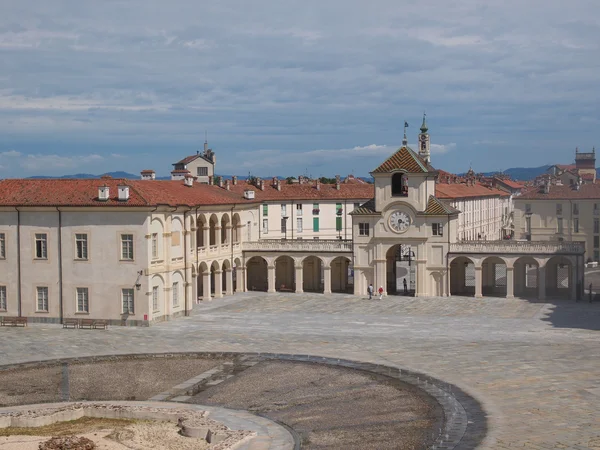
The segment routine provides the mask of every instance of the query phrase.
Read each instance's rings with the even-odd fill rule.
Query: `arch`
[[[205,284],[209,281],[210,275],[210,271],[209,267],[206,262],[202,261],[199,265],[198,270],[198,274],[196,282],[197,297],[196,295],[197,303],[200,299],[209,300],[209,296],[207,291],[205,289]]]
[[[159,274],[155,274],[151,279],[151,306],[153,314],[153,318],[155,318],[165,314],[164,302],[165,282],[163,277]]]
[[[179,269],[173,273],[172,277],[171,296],[172,307],[174,310],[181,309],[185,304],[185,286],[184,277],[183,273]]]
[[[386,253],[386,287],[388,294],[415,296],[417,281],[416,261],[417,257],[417,247],[409,244],[398,244],[390,247]]]
[[[262,291],[267,292],[268,288],[268,268],[267,261],[263,258],[259,256],[253,256],[246,262],[247,282],[247,289],[253,291]]]
[[[230,228],[228,231],[228,227],[230,224],[230,220],[229,216],[226,212],[221,218],[220,225],[221,223],[221,228],[220,243],[223,244],[229,244],[230,234]]]
[[[213,261],[210,267],[210,280],[211,294],[215,294],[216,292],[216,285],[222,281],[219,278],[221,270],[221,266],[220,265],[217,261]]]
[[[212,246],[218,245],[217,229],[219,225],[219,221],[217,216],[215,215],[217,214],[212,214],[209,221],[209,245]]]
[[[442,273],[440,272],[434,272],[430,273],[432,281],[431,285],[433,290],[432,291],[432,295],[438,297],[439,297],[443,296],[444,290],[443,286],[443,282],[444,278]]]
[[[183,256],[183,223],[179,217],[174,217],[171,222],[171,237],[169,241],[171,257],[176,258]]]
[[[507,293],[507,263],[503,258],[496,256],[490,256],[482,260],[482,296],[501,297],[506,297]]]
[[[231,275],[231,264],[229,260],[225,259],[222,264],[221,267],[221,282],[222,292],[227,294],[230,290],[227,285],[227,280]]]
[[[241,219],[238,213],[233,214],[232,223],[232,242],[235,243],[240,243],[241,241]]]
[[[302,260],[303,282],[303,291],[308,292],[324,292],[324,264],[322,259],[314,255],[306,257]]]
[[[450,295],[471,296],[475,296],[475,264],[470,258],[463,256],[452,259],[450,266]]]
[[[570,257],[557,255],[549,259],[545,265],[546,293],[547,297],[574,299],[574,290],[576,281],[575,272],[575,265]]]
[[[528,256],[521,256],[514,263],[514,292],[517,296],[529,298],[537,298],[539,290],[538,279],[539,281],[539,263],[535,258]]]
[[[349,274],[351,260],[344,256],[338,256],[332,260],[330,264],[331,270],[331,288],[332,292],[337,292],[348,293],[353,292],[353,283],[350,283]]]
[[[399,172],[392,174],[391,182],[392,196],[407,196],[408,192],[407,189],[407,185],[406,174]]]
[[[164,223],[160,218],[156,217],[151,220],[150,227],[150,246],[149,253],[152,259],[161,259],[164,250],[163,247],[163,243]]]
[[[295,291],[295,263],[293,258],[287,255],[283,255],[276,258],[275,263],[275,289],[279,291]]]
[[[240,258],[235,258],[232,269],[233,269],[232,276],[232,280],[234,292],[243,292],[243,286],[241,283],[243,280],[242,274],[243,274],[242,268],[242,264]]]
[[[208,244],[207,240],[205,238],[204,228],[207,227],[207,220],[204,214],[200,214],[197,219],[196,228],[196,237],[197,247],[201,248],[205,248]]]

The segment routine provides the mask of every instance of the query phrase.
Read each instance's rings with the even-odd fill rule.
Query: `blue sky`
[[[166,176],[175,161],[202,148],[205,130],[217,157],[217,173],[247,175],[366,175],[401,144],[403,121],[409,121],[409,142],[415,143],[423,111],[427,111],[435,167],[456,172],[467,170],[470,163],[477,172],[572,161],[576,145],[584,152],[600,144],[600,3],[596,0],[511,0],[495,1],[291,0],[283,2],[258,0],[207,2],[192,0],[8,0],[3,3],[0,24],[0,177],[124,170],[135,173],[148,167]]]

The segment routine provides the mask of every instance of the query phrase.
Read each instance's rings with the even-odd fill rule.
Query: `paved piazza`
[[[388,297],[380,301],[343,295],[245,293],[198,305],[193,316],[159,324],[148,328],[129,328],[111,327],[108,331],[92,330],[63,330],[60,326],[35,324],[24,329],[0,328],[0,361],[4,364],[68,357],[136,353],[203,351],[263,352],[316,355],[389,365],[427,374],[458,386],[480,402],[487,415],[488,435],[479,448],[499,449],[512,448],[545,449],[600,449],[600,303],[574,302],[558,300],[544,303],[518,299],[488,298],[416,298]]]

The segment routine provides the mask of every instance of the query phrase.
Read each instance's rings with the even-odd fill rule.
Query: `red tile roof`
[[[549,200],[564,199],[600,199],[600,184],[583,184],[579,186],[579,190],[574,189],[574,187],[569,185],[551,185],[548,194],[544,194],[542,186],[537,186],[517,197],[519,200],[538,199],[542,200],[545,199]]]
[[[374,194],[374,185],[369,183],[359,182],[340,183],[340,190],[336,189],[336,184],[320,184],[320,190],[316,189],[314,181],[310,181],[303,184],[297,183],[289,184],[284,180],[280,180],[280,184],[281,190],[277,190],[272,184],[272,179],[264,179],[264,190],[261,190],[255,186],[241,180],[235,185],[231,185],[231,191],[236,192],[242,195],[245,190],[251,190],[255,192],[255,199],[262,201],[291,200],[338,200],[350,199],[365,200],[373,198]]]
[[[424,215],[432,215],[436,216],[441,215],[453,215],[458,214],[461,212],[450,205],[439,199],[433,196],[429,196],[428,203],[426,208],[423,212]]]
[[[475,181],[474,185],[470,185],[463,183],[450,183],[452,184],[440,183],[436,184],[436,190],[435,197],[442,199],[453,199],[479,197],[496,197],[494,196],[507,197],[511,195],[504,191],[483,185]]]
[[[427,165],[414,151],[407,147],[403,147],[398,150],[372,172],[375,173],[388,173],[397,170],[405,170],[409,173],[422,173],[434,171],[432,167]]]

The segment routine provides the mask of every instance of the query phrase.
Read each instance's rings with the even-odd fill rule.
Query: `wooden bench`
[[[63,321],[63,328],[74,328],[72,329],[78,328],[79,324],[79,320],[74,318],[65,318]]]
[[[92,327],[95,329],[102,329],[106,330],[108,326],[108,324],[106,320],[94,320]]]
[[[94,320],[92,319],[80,319],[79,322],[79,328],[81,329],[85,328],[90,329],[92,329],[94,322]]]
[[[106,320],[94,319],[80,319],[79,322],[79,328],[92,329],[103,329],[107,330],[108,324]]]
[[[28,321],[26,317],[5,316],[0,319],[2,327],[3,326],[23,326],[23,327],[27,326]]]

